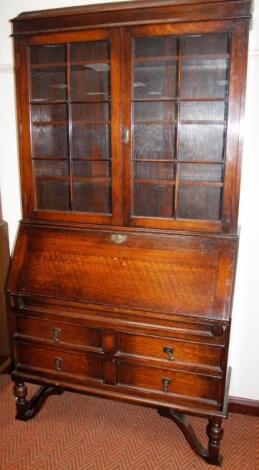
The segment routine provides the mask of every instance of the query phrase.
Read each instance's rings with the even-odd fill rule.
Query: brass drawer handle
[[[169,390],[169,386],[172,382],[172,380],[168,378],[162,378],[163,392],[167,393]]]
[[[57,372],[61,372],[63,369],[62,370],[63,363],[63,359],[59,357],[56,357],[54,360],[54,368]]]
[[[168,355],[168,359],[169,361],[173,361],[174,359],[174,355],[173,357],[174,352],[173,348],[168,346],[166,346],[163,348],[163,352],[167,354]]]
[[[58,342],[60,341],[61,331],[61,329],[56,327],[53,327],[52,330],[52,337],[53,341]]]

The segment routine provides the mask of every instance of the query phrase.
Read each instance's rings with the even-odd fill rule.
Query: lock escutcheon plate
[[[111,235],[111,240],[116,244],[121,244],[125,242],[126,240],[127,242],[127,236],[122,234],[115,234]]]

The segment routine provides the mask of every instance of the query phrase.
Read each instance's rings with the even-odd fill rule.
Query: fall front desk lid
[[[36,296],[109,306],[125,309],[186,315],[227,320],[230,314],[236,251],[236,239],[198,236],[121,233],[106,231],[67,229],[21,225],[16,244],[8,285],[8,291],[13,294]]]

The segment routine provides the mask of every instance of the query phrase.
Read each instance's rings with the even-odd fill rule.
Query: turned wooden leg
[[[223,436],[224,431],[222,428],[222,419],[217,417],[212,417],[214,418],[210,418],[207,427],[206,431],[209,439],[208,449],[209,455],[206,461],[211,464],[220,466],[222,463],[222,457],[220,454],[220,442]]]
[[[56,386],[48,385],[42,386],[38,389],[30,400],[26,400],[27,392],[27,387],[24,383],[23,379],[14,377],[15,384],[14,387],[14,394],[16,398],[16,408],[17,410],[16,419],[27,421],[35,417],[38,413],[42,407],[48,397],[53,394],[60,394],[64,392],[63,388]]]
[[[27,387],[24,382],[23,379],[20,379],[16,381],[13,389],[14,391],[14,395],[16,399],[16,407],[17,413],[16,418],[18,419],[22,419],[26,411],[27,407],[27,403],[28,403],[26,399],[27,393]]]

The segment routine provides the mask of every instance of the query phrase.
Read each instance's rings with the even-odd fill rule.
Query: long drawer
[[[188,341],[182,341],[174,338],[135,334],[123,332],[119,332],[117,335],[117,353],[120,355],[128,355],[134,357],[141,357],[155,359],[159,359],[167,362],[169,366],[175,363],[185,363],[199,366],[200,365],[221,369],[222,359],[222,347],[204,344]]]
[[[103,358],[79,352],[69,352],[65,350],[27,343],[19,342],[16,341],[14,349],[16,365],[16,370],[33,371],[44,371],[54,373],[58,375],[69,375],[81,377],[85,379],[90,379],[99,381],[103,381]]]
[[[117,385],[123,386],[128,388],[146,392],[153,392],[161,394],[164,396],[180,396],[184,398],[194,398],[198,400],[205,400],[217,403],[220,401],[221,379],[214,377],[169,369],[163,368],[151,367],[120,360],[117,365]]]

